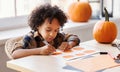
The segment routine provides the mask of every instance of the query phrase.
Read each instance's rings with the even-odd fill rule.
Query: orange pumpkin
[[[117,35],[117,28],[115,23],[111,21],[109,21],[109,18],[108,13],[106,9],[107,8],[104,8],[105,12],[105,21],[98,21],[95,25],[93,31],[93,36],[95,40],[101,43],[110,43],[114,41]]]
[[[79,2],[75,2],[70,5],[68,9],[68,15],[71,20],[75,22],[85,22],[89,20],[91,16],[92,12],[91,6],[90,6],[88,2],[84,2],[78,1]]]

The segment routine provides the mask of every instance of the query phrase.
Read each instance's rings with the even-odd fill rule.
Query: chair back
[[[21,41],[23,37],[22,36],[20,37],[12,38],[7,40],[5,44],[5,52],[9,58],[9,59],[13,59],[12,55],[12,51],[13,51],[15,47],[14,48],[15,45],[13,44],[17,44],[15,43]]]

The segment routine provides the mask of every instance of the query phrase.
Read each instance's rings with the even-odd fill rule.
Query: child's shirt
[[[43,43],[44,39],[43,40],[42,36],[34,36],[34,32],[30,31],[32,32],[30,32],[21,39],[22,40],[18,42],[14,42],[16,43],[12,45],[15,45],[12,47],[14,47],[12,51],[12,52],[16,50],[17,49],[21,49],[19,48],[26,49],[37,48],[41,47],[45,45],[44,41]],[[78,44],[79,46],[80,40],[77,35],[67,34],[62,33],[58,33],[55,39],[50,43],[48,44],[50,44],[56,48],[56,49],[60,46],[62,42],[67,42],[72,41],[76,42],[77,46]]]

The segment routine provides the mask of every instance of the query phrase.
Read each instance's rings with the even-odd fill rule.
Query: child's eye
[[[49,32],[52,30],[45,30]]]
[[[55,32],[59,32],[59,30],[55,30]]]

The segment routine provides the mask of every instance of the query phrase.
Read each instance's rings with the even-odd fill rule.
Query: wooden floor
[[[4,46],[5,45],[0,46],[0,72],[17,72],[6,67],[6,61],[8,61],[9,60],[5,53]]]

